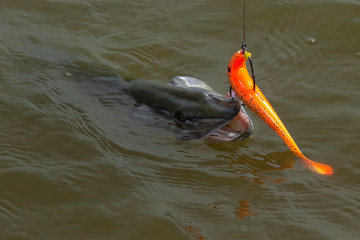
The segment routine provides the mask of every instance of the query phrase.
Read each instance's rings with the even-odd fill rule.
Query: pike
[[[185,140],[197,139],[201,138],[208,142],[241,140],[249,137],[252,133],[254,128],[251,120],[245,111],[238,99],[229,98],[216,92],[201,80],[192,77],[178,76],[172,78],[168,84],[156,81],[142,80],[141,79],[126,81],[119,77],[108,77],[92,76],[91,81],[96,85],[95,92],[103,92],[99,89],[109,89],[118,96],[122,98],[121,102],[129,106],[134,106],[133,111],[138,119],[144,116],[148,120],[155,119],[164,126],[169,126],[176,134],[178,139]]]

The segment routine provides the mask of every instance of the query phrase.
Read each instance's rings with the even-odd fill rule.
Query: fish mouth
[[[248,115],[243,107],[241,106],[240,110],[236,116],[230,121],[221,127],[210,133],[208,137],[204,140],[207,142],[221,142],[240,141],[248,138],[253,134],[254,130],[254,125],[252,121]]]
[[[177,111],[174,115],[174,122],[177,129],[182,130],[178,132],[180,136],[181,135],[180,139],[185,140],[190,140],[196,138],[206,138],[211,135],[219,129],[224,127],[228,125],[237,115],[232,113],[229,115],[227,114],[222,117],[217,117],[207,118],[199,117],[195,116],[195,117],[186,116],[182,113]],[[227,127],[228,130],[231,131],[231,127]]]

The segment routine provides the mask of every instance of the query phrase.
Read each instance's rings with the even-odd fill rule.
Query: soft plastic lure
[[[252,55],[248,52],[244,51],[238,51],[232,57],[228,65],[228,75],[231,86],[233,90],[236,94],[244,103],[247,106],[276,132],[282,139],[291,151],[303,162],[304,166],[317,173],[326,175],[330,175],[333,173],[333,169],[328,165],[315,162],[305,157],[298,147],[273,108],[261,91],[255,84],[253,80],[248,73],[246,65],[246,60]]]

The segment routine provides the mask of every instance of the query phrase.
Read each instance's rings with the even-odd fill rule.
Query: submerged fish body
[[[251,135],[253,128],[252,122],[243,109],[240,100],[226,97],[214,91],[206,84],[202,81],[198,79],[190,77],[176,76],[167,84],[155,81],[143,80],[137,80],[125,81],[120,78],[108,77],[95,77],[91,79],[101,85],[111,84],[112,92],[116,91],[120,94],[127,96],[135,102],[133,111],[135,118],[141,118],[142,122],[148,122],[153,123],[152,119],[156,119],[155,125],[170,127],[176,137],[182,140],[187,140],[203,138],[212,141],[232,141],[238,139],[243,139]],[[160,120],[163,124],[157,124]],[[239,122],[244,123],[239,125]]]
[[[172,122],[176,127],[174,131],[179,139],[186,140],[201,138],[205,138],[209,140],[227,141],[234,140],[248,131],[248,136],[252,133],[252,128],[246,129],[240,132],[232,132],[234,137],[230,138],[224,133],[228,133],[231,128],[224,130],[219,130],[230,122],[239,114],[241,107],[240,101],[225,97],[213,91],[209,86],[199,79],[188,77],[178,76],[171,79],[168,85],[158,82],[139,80],[134,80],[127,83],[123,89],[125,93],[129,95],[140,105],[145,105],[160,116]],[[223,134],[219,135],[220,131]]]

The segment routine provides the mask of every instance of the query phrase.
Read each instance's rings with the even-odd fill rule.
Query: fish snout
[[[234,117],[239,113],[241,106],[241,102],[235,99],[227,98],[223,96],[212,96],[213,101],[215,101],[221,108],[225,110],[227,116],[232,119]]]
[[[236,100],[235,100],[232,99],[228,100],[224,102],[222,102],[222,106],[223,106],[229,110],[231,115],[235,117],[239,112],[241,108],[241,106],[240,102]]]

